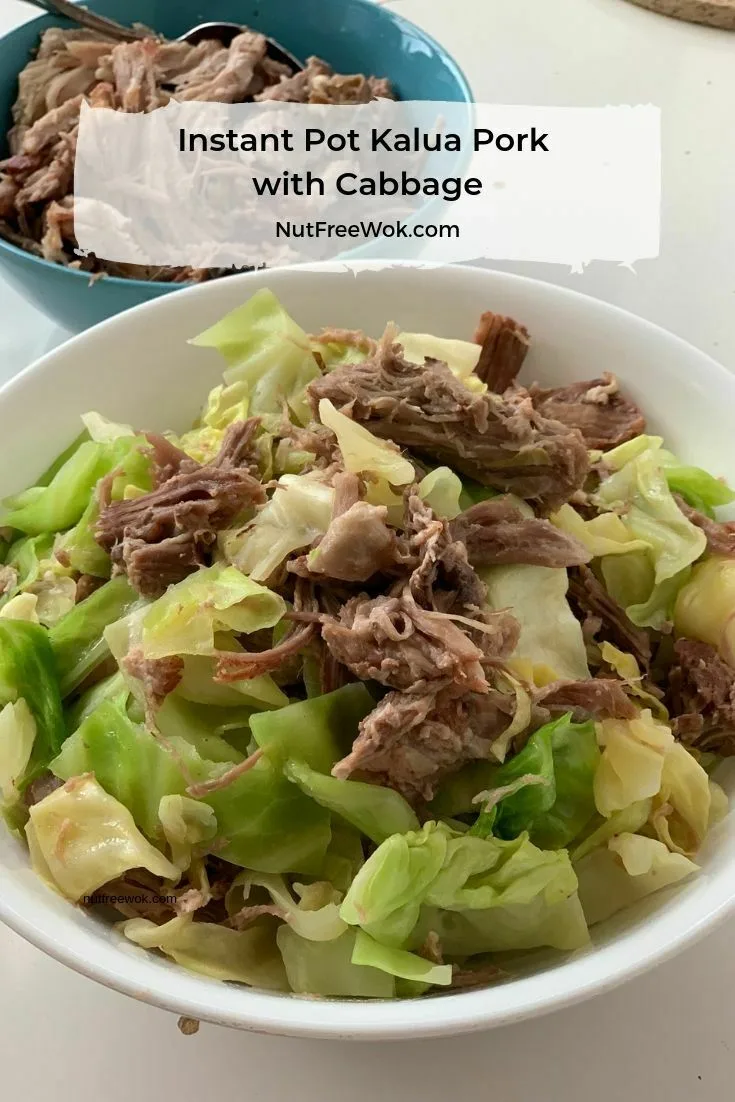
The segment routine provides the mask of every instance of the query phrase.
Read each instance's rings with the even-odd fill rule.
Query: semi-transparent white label
[[[80,248],[107,260],[134,264],[218,267],[283,264],[349,256],[453,262],[480,258],[564,263],[576,267],[595,259],[628,263],[658,255],[660,211],[660,113],[655,106],[585,108],[381,101],[359,106],[311,106],[283,103],[235,104],[176,102],[145,115],[84,106],[81,118],[75,172],[75,229]]]

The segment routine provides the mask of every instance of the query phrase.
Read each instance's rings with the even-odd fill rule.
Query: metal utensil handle
[[[125,41],[133,41],[143,37],[143,33],[122,25],[108,18],[92,12],[69,0],[26,0],[26,2],[51,14],[59,14],[90,30],[97,31],[109,37]]]

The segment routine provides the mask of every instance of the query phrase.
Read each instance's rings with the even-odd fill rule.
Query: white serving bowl
[[[216,354],[185,342],[263,286],[271,287],[302,326],[314,332],[324,326],[359,327],[377,336],[389,319],[409,330],[470,339],[481,311],[488,309],[510,314],[529,327],[534,342],[523,375],[547,383],[567,383],[614,370],[679,456],[735,480],[732,438],[735,378],[704,354],[657,327],[609,305],[543,283],[474,268],[434,268],[319,265],[251,273],[206,284],[140,306],[84,332],[30,367],[0,390],[0,437],[3,457],[0,495],[26,487],[79,431],[79,414],[91,408],[138,427],[183,429],[192,421],[208,389],[217,382],[222,367]],[[84,911],[55,895],[30,871],[26,849],[0,826],[0,918],[26,939],[75,970],[127,994],[187,1016],[267,1033],[372,1040],[447,1034],[476,1030],[536,1015],[601,992],[661,961],[706,931],[729,912],[735,899],[735,818],[731,815],[714,832],[702,857],[703,871],[696,879],[594,929],[592,946],[571,956],[543,955],[522,978],[495,987],[417,1000],[389,1002],[319,1000],[265,993],[200,977],[136,947]]]

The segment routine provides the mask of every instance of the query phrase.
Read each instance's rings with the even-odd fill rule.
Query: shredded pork
[[[457,380],[445,363],[427,360],[422,366],[407,362],[390,326],[373,357],[357,364],[344,365],[312,382],[307,389],[316,415],[320,399],[329,398],[336,407],[379,437],[390,439],[398,445],[440,461],[488,486],[514,493],[535,503],[542,512],[555,510],[582,487],[589,468],[587,451],[579,433],[541,415],[528,398],[474,393]]]
[[[201,281],[231,273],[229,268],[153,267],[105,262],[93,256],[78,257],[74,232],[72,191],[77,128],[82,104],[130,113],[151,112],[173,100],[231,103],[270,100],[325,104],[357,104],[394,96],[389,81],[371,76],[336,74],[329,65],[312,56],[301,74],[268,56],[265,36],[243,27],[228,46],[211,39],[194,44],[164,41],[154,36],[121,43],[81,28],[62,29],[54,27],[43,32],[36,55],[19,74],[17,97],[12,111],[13,125],[8,135],[10,157],[0,163],[0,235],[23,249],[52,262],[81,269],[95,275],[106,274],[164,282]],[[59,206],[66,212],[61,220]]]
[[[116,568],[126,573],[131,583],[144,597],[159,597],[170,584],[182,579],[205,563],[218,531],[234,521],[247,508],[265,502],[264,486],[247,469],[236,465],[253,433],[252,422],[238,422],[229,428],[218,457],[209,465],[183,468],[148,493],[132,499],[109,503],[101,512],[96,529],[96,541],[109,553]]]

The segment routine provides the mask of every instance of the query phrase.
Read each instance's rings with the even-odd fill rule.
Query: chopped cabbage
[[[636,552],[627,555],[614,557],[606,556],[601,561],[601,569],[605,585],[609,593],[625,610],[628,617],[635,625],[661,631],[666,629],[672,618],[677,595],[690,576],[691,567],[686,567],[671,578],[656,584],[654,567],[650,556]]]
[[[665,722],[668,718],[668,711],[661,701],[655,696],[642,687],[643,678],[635,657],[631,654],[620,650],[612,644],[606,641],[600,645],[601,657],[617,674],[625,683],[629,693],[637,697],[647,705],[655,716]]]
[[[595,805],[600,814],[607,817],[631,804],[656,795],[661,787],[665,757],[675,743],[669,728],[653,719],[650,710],[643,710],[635,720],[606,719],[597,725],[598,736],[603,752],[594,780]]]
[[[0,708],[24,700],[30,711],[35,725],[35,735],[30,756],[22,773],[14,776],[14,785],[20,792],[47,767],[50,760],[59,750],[66,736],[66,732],[54,656],[46,630],[38,625],[18,620],[0,619]],[[8,713],[6,722],[10,723],[12,713]],[[23,722],[23,711],[19,718]]]
[[[251,718],[250,725],[254,740],[272,762],[281,766],[291,758],[295,758],[321,773],[328,773],[337,760],[348,751],[357,735],[359,722],[373,709],[375,703],[363,682],[355,682],[329,693],[304,701],[299,701],[279,710],[256,713]]]
[[[492,952],[523,951],[544,947],[565,951],[577,950],[588,943],[589,936],[583,911],[576,892],[557,902],[547,902],[542,893],[522,903],[497,906],[484,910],[449,911],[431,907],[424,907],[411,937],[411,948],[420,948],[429,932],[434,932],[438,937],[445,955],[464,956]]]
[[[75,606],[50,629],[48,637],[53,651],[62,691],[65,696],[79,686],[93,669],[100,665],[109,656],[110,650],[103,634],[106,627],[143,602],[132,588],[124,575],[118,575]]]
[[[683,745],[675,742],[664,758],[661,787],[657,796],[658,814],[654,811],[652,821],[661,841],[665,842],[670,850],[689,856],[695,854],[703,841],[709,826],[711,802],[710,782],[705,771]]]
[[[423,906],[446,912],[498,911],[498,925],[501,929],[506,907],[519,915],[519,939],[506,947],[515,948],[544,944],[537,939],[548,917],[548,909],[573,896],[578,884],[565,850],[543,851],[536,848],[524,833],[512,841],[459,834],[444,823],[429,822],[419,831],[389,837],[368,859],[355,877],[340,910],[342,918],[351,925],[359,925],[375,939],[394,948],[415,946],[417,925]],[[522,923],[524,913],[530,920],[528,924]]]
[[[445,362],[451,371],[466,387],[474,392],[481,393],[487,391],[487,386],[474,372],[479,360],[481,347],[478,343],[437,337],[430,334],[401,332],[397,336],[398,343],[402,345],[405,359],[409,362],[423,364],[426,357]]]
[[[712,555],[693,569],[690,578],[679,592],[673,611],[674,629],[677,634],[708,643],[717,649],[724,660],[735,666],[735,560]]]
[[[172,861],[182,873],[189,868],[195,848],[212,840],[217,832],[216,816],[208,805],[183,795],[164,795],[159,802],[158,814],[164,836],[170,848]]]
[[[1,523],[31,535],[65,530],[76,524],[86,508],[98,481],[111,469],[114,449],[107,445],[87,441],[81,443],[54,476],[47,487],[34,487],[25,492],[21,501],[10,499],[4,503],[8,511],[2,517]]]
[[[30,808],[30,818],[35,844],[47,871],[62,894],[75,901],[93,892],[102,885],[132,868],[147,868],[154,876],[177,880],[180,872],[162,853],[151,845],[137,828],[129,811],[102,788],[92,775],[87,774],[73,778]]]
[[[645,825],[649,818],[653,803],[652,799],[648,798],[631,804],[620,811],[614,812],[607,820],[599,816],[596,821],[598,825],[580,842],[570,851],[570,859],[575,863],[598,847],[607,844],[611,838],[622,833],[635,833]]]
[[[242,760],[243,755],[237,747],[242,744],[246,747],[250,740],[249,722],[252,715],[252,709],[248,707],[232,708],[218,708],[194,704],[179,697],[176,692],[167,696],[156,712],[155,720],[158,731],[169,743],[180,740],[193,746],[201,757],[210,762],[234,764]],[[220,733],[227,730],[227,741]]]
[[[183,675],[176,691],[177,695],[196,704],[240,708],[245,705],[257,708],[279,708],[289,703],[288,697],[269,674],[225,684],[214,682],[214,661],[210,656],[196,655],[185,655]],[[215,642],[218,646],[225,640],[215,635]]]
[[[717,478],[700,468],[681,464],[675,456],[662,448],[658,453],[670,490],[684,498],[689,505],[713,518],[715,508],[731,503],[735,500],[735,492],[721,479]]]
[[[6,565],[16,572],[16,580],[0,599],[0,614],[10,618],[25,619],[51,626],[75,604],[76,584],[71,575],[71,568],[63,565],[54,555],[54,538],[50,533],[18,539],[9,549]]]
[[[645,540],[637,539],[632,535],[618,515],[614,513],[602,513],[586,521],[570,504],[565,504],[549,518],[555,526],[583,544],[594,558],[612,555],[623,555],[635,551],[647,551],[651,547]]]
[[[573,724],[569,714],[547,724],[532,734],[524,748],[498,769],[494,779],[494,785],[503,786],[528,776],[539,778],[543,783],[528,785],[509,795],[498,805],[494,830],[500,837],[512,838],[527,830],[534,844],[544,848],[556,849],[566,845],[587,825],[595,811],[593,781],[600,757],[593,723]]]
[[[37,611],[38,596],[33,593],[26,592],[17,594],[0,608],[0,618],[15,620],[21,620],[36,624],[40,623]]]
[[[582,679],[590,677],[581,625],[572,612],[567,600],[568,578],[566,570],[533,565],[511,565],[487,568],[478,572],[488,589],[488,602],[491,608],[498,609],[510,608],[521,627],[521,634],[513,658],[529,663],[535,675],[537,667],[552,673],[551,679]]]
[[[242,982],[257,988],[279,991],[288,990],[285,972],[275,940],[273,925],[256,925],[241,931],[206,922],[194,922],[190,913],[175,918],[160,926],[149,920],[138,918],[125,921],[118,926],[127,938],[146,949],[158,949],[184,967],[217,980]]]
[[[302,897],[299,901],[294,899],[283,877],[259,873],[243,872],[235,878],[227,894],[226,905],[231,915],[250,904],[250,896],[253,888],[265,889],[287,923],[299,936],[311,941],[322,942],[335,940],[347,930],[347,924],[340,918],[338,904],[342,896],[328,884],[296,885],[296,890],[301,889]]]
[[[366,474],[383,480],[392,486],[404,486],[414,481],[415,473],[413,465],[401,455],[396,446],[378,439],[363,426],[337,410],[329,399],[322,399],[319,403],[319,418],[321,423],[333,431],[337,439],[346,470],[359,474]]]
[[[172,655],[211,655],[215,648],[214,632],[218,630],[230,630],[240,633],[249,633],[274,626],[286,611],[285,601],[277,594],[254,581],[236,568],[219,563],[207,568],[202,568],[168,589],[165,594],[151,605],[142,620],[142,648],[146,658],[160,658]]]
[[[97,443],[110,443],[120,438],[136,436],[133,429],[130,425],[112,422],[94,410],[81,415],[81,419],[88,433],[91,440]]]
[[[658,584],[673,578],[702,555],[706,546],[706,537],[703,531],[691,523],[680,510],[670,491],[655,448],[650,447],[623,464],[601,483],[596,496],[603,507],[612,508],[623,507],[622,522],[633,537],[644,541],[650,546],[654,567],[654,583]],[[611,453],[607,453],[605,459],[609,463]]]
[[[3,805],[8,807],[18,802],[22,794],[18,786],[18,782],[28,768],[36,735],[36,724],[32,713],[24,698],[20,698],[16,701],[7,703],[0,711],[0,795]]]
[[[94,775],[101,786],[125,807],[144,834],[153,839],[162,838],[159,806],[163,796],[184,793],[186,785],[179,760],[141,724],[133,723],[120,707],[108,700],[101,703],[83,722],[76,732],[67,739],[61,751],[49,766],[54,775],[65,781],[84,774]]]
[[[575,866],[579,882],[579,897],[588,923],[591,927],[650,894],[680,881],[698,870],[698,866],[682,855],[670,852],[661,841],[635,834],[621,833],[610,839],[607,846],[598,848],[581,859]]]
[[[271,291],[265,288],[258,291],[248,301],[189,342],[200,347],[214,348],[223,356],[228,366],[224,373],[226,384],[244,383],[247,388],[250,415],[274,415],[280,422],[284,401],[303,425],[311,418],[304,388],[320,373],[307,335],[292,319]]]
[[[401,834],[418,829],[419,823],[411,807],[400,794],[389,788],[357,781],[341,780],[316,771],[302,761],[289,761],[285,767],[285,775],[308,796],[352,825],[374,842],[381,843],[394,834]]]
[[[102,784],[127,807],[143,830],[157,839],[163,836],[158,812],[162,796],[186,794],[187,785],[218,780],[240,756],[233,749],[227,761],[213,761],[202,758],[210,743],[194,737],[192,741],[173,735],[164,744],[141,725],[133,723],[109,702],[100,706],[68,741],[52,765],[52,772],[63,778],[79,768],[93,770]],[[329,813],[304,796],[268,759],[261,759],[251,768],[222,788],[206,793],[201,800],[212,808],[219,829],[211,844],[211,850],[230,862],[262,872],[297,872],[311,875],[320,869],[330,841]]]
[[[300,937],[289,925],[281,925],[276,936],[291,990],[297,993],[337,997],[370,998],[392,998],[395,994],[395,981],[393,977],[376,968],[357,965],[351,962],[357,933],[349,930],[336,940],[324,942],[316,942]]]
[[[404,950],[390,947],[379,943],[362,930],[358,929],[351,960],[354,965],[373,967],[397,977],[431,985],[450,985],[452,980],[452,965],[440,965],[415,954]]]
[[[251,523],[241,530],[228,532],[221,541],[225,558],[256,581],[265,582],[288,555],[297,550],[308,548],[315,539],[324,535],[331,521],[334,490],[314,474],[281,476],[272,497]]]
[[[462,510],[460,499],[463,489],[462,483],[459,477],[448,467],[437,467],[426,475],[419,484],[418,491],[420,496],[432,509],[437,516],[448,519],[454,519]]]

